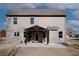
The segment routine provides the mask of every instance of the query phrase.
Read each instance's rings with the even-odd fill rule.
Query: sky
[[[32,3],[0,3],[0,29],[6,29],[7,28],[6,15],[12,11],[13,11],[19,8],[28,8],[26,9],[30,8],[43,9],[53,9],[51,10],[55,9],[60,10],[64,10],[64,12],[66,15],[66,28],[70,28],[74,30],[75,31],[77,31],[75,32],[79,34],[79,3],[34,3],[36,4]]]

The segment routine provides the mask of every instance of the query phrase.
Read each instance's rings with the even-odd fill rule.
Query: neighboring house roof
[[[6,31],[5,30],[1,30],[0,33],[0,37],[6,37]]]
[[[59,10],[47,9],[16,9],[16,10],[7,15],[7,16],[14,15],[65,15],[64,12],[65,11]]]
[[[66,30],[66,34],[70,37],[75,37],[75,30],[71,29],[72,28],[67,28]]]

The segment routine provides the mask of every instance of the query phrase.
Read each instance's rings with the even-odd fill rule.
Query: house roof
[[[9,14],[6,16],[17,15],[65,15],[63,11],[62,10],[58,10],[48,9],[15,9],[17,10],[13,11]]]
[[[35,25],[26,29],[24,30],[29,31],[47,31],[47,29],[37,25]]]

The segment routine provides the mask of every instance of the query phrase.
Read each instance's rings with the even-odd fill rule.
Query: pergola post
[[[47,45],[49,42],[49,30],[47,30]]]

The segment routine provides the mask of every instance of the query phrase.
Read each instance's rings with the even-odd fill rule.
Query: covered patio
[[[37,25],[31,27],[23,30],[26,32],[24,32],[24,36],[25,38],[24,43],[26,44],[31,42],[32,43],[44,43],[48,44],[49,42],[49,31],[47,29]]]

